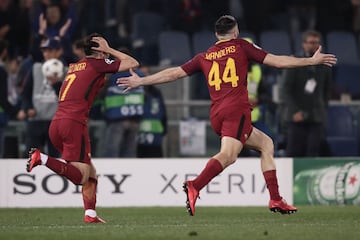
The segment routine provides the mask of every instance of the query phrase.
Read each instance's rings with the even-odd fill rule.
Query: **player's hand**
[[[331,67],[337,63],[337,59],[335,55],[333,54],[327,54],[321,53],[322,48],[321,44],[319,47],[312,57],[312,58],[314,61],[315,65],[319,64],[323,64]]]
[[[249,101],[252,107],[257,107],[258,105],[258,101],[259,103],[258,98],[249,98]]]
[[[99,46],[97,47],[92,47],[93,50],[95,50],[108,53],[110,48],[107,41],[102,37],[93,37],[91,41],[96,42],[94,43],[98,43]]]
[[[125,88],[123,92],[125,93],[131,90],[132,89],[137,87],[141,85],[141,78],[134,72],[132,68],[130,68],[130,70],[131,76],[127,77],[119,78],[117,80],[117,84],[119,87],[123,87]]]
[[[296,122],[302,122],[304,121],[304,117],[303,112],[299,111],[300,112],[296,112],[293,116],[293,121]]]

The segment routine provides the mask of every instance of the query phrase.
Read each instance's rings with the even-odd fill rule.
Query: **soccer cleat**
[[[186,194],[187,198],[186,202],[186,206],[188,213],[192,216],[194,216],[195,212],[195,204],[197,199],[200,198],[198,190],[195,189],[192,181],[185,181],[183,185],[183,189]]]
[[[106,221],[105,221],[99,217],[98,216],[94,217],[91,217],[87,215],[85,215],[84,218],[84,222],[87,223],[106,223]]]
[[[27,164],[26,168],[27,172],[31,172],[33,168],[37,166],[42,164],[40,154],[40,150],[36,148],[31,148],[28,154],[29,156],[27,163]]]
[[[291,214],[296,212],[297,210],[298,209],[286,203],[285,199],[281,198],[283,199],[277,201],[275,200],[270,200],[269,203],[269,207],[270,211],[274,212],[275,213],[279,212],[282,214]]]

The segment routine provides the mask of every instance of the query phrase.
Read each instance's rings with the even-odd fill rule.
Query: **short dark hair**
[[[220,35],[224,35],[226,34],[232,29],[236,26],[237,22],[235,18],[233,16],[229,15],[223,15],[216,21],[215,26],[215,32]]]
[[[93,37],[103,37],[99,34],[97,33],[92,33],[84,38],[83,46],[85,55],[88,56],[93,54],[97,51],[95,50],[93,50],[92,47],[97,47],[100,45],[92,40]]]

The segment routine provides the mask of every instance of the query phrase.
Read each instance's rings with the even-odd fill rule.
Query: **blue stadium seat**
[[[330,53],[336,54],[338,59],[338,64],[360,64],[360,59],[358,54],[358,50],[355,36],[352,32],[340,31],[334,31],[327,33],[326,37],[327,49],[326,51]]]
[[[347,93],[351,95],[353,100],[354,99],[360,99],[360,64],[355,65],[355,64],[343,64],[336,66],[334,73],[334,90],[338,93]]]
[[[354,137],[355,135],[355,130],[354,128],[352,112],[350,110],[347,106],[339,105],[335,105],[337,106],[329,106],[327,114],[327,116],[326,133],[328,137]]]
[[[273,54],[282,55],[288,55],[292,54],[291,45],[290,35],[286,31],[282,30],[269,30],[259,33],[259,46],[263,49]],[[281,79],[282,71],[281,69],[275,68],[269,66],[263,65],[263,76],[269,86],[268,88],[272,96],[272,91],[274,84],[277,84],[279,79]]]
[[[260,33],[260,39],[259,46],[265,50],[270,52],[274,54],[284,55],[288,55],[292,54],[291,44],[291,40],[289,35],[288,32],[280,30],[267,30],[269,31],[264,31]]]
[[[164,31],[160,33],[158,43],[159,49],[160,65],[178,65],[184,63],[191,58],[191,51],[190,40],[189,36],[186,32],[178,31]]]
[[[164,30],[164,19],[162,16],[152,12],[142,11],[144,12],[139,12],[134,15],[132,19],[132,27],[131,40],[132,40],[135,45],[138,43],[134,42],[135,41],[143,41],[144,46],[149,45],[157,44],[159,33]]]
[[[354,157],[359,155],[358,148],[358,143],[357,139],[353,138],[329,138],[327,140],[330,150],[332,156],[350,156]]]
[[[358,142],[357,138],[356,129],[354,125],[353,117],[352,113],[349,108],[345,106],[340,105],[338,106],[330,106],[328,110],[327,118],[326,131],[326,139],[329,146],[331,152],[333,156],[358,156]]]
[[[202,31],[194,33],[192,37],[193,51],[194,55],[201,52],[205,52],[208,48],[216,43],[217,39],[214,32],[209,31],[205,30],[206,31]]]
[[[255,44],[258,44],[258,41],[255,34],[253,32],[245,31],[241,31],[240,29],[240,32],[239,37],[242,38],[251,38]]]
[[[130,37],[132,42],[132,46],[134,50],[134,55],[139,59],[142,64],[153,65],[157,65],[158,61],[158,39],[160,32],[164,30],[164,18],[156,13],[146,11],[142,11],[137,13],[133,15],[132,22],[132,32]]]

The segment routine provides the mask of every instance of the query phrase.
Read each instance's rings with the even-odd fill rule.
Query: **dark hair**
[[[83,44],[84,52],[86,56],[88,56],[93,54],[97,51],[95,50],[93,50],[92,47],[97,47],[100,45],[92,40],[93,37],[103,37],[99,34],[97,33],[93,33],[86,37],[85,38]]]
[[[229,15],[226,15],[222,16],[216,21],[215,26],[215,32],[220,35],[224,35],[226,34],[232,29],[236,26],[237,22],[235,18],[233,16]]]

